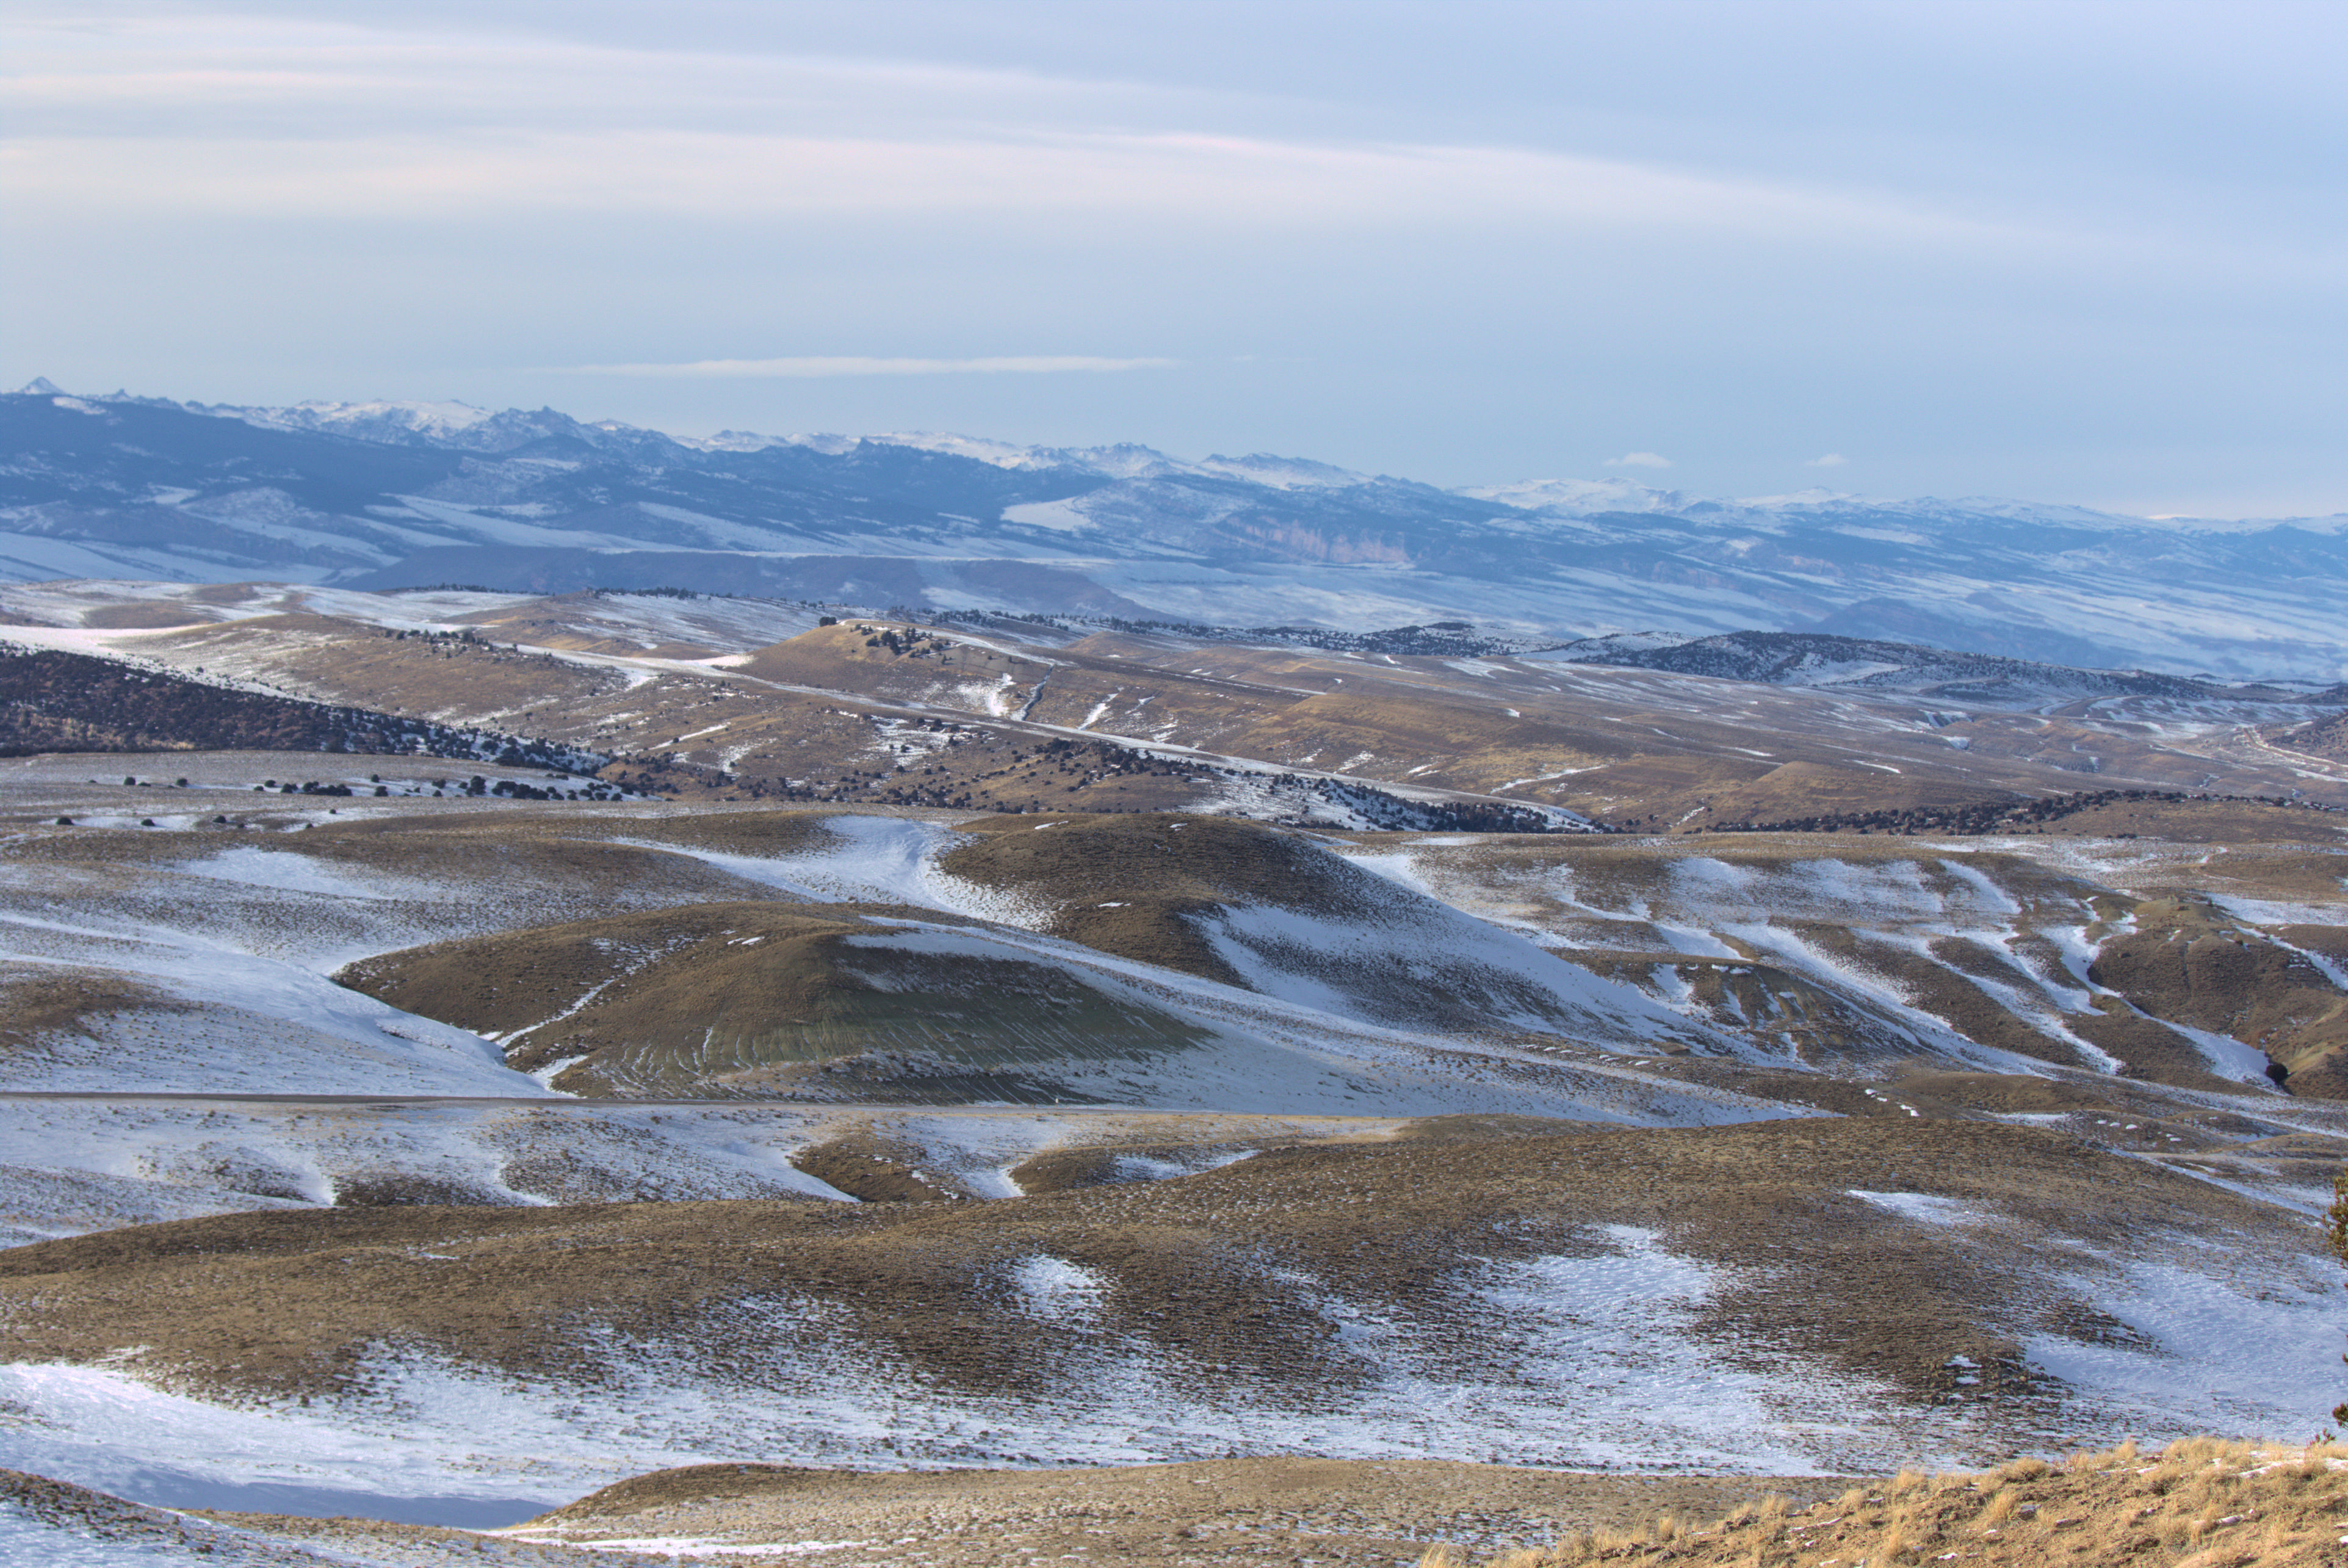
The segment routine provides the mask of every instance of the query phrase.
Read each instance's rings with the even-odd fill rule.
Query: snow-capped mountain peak
[[[1370,476],[1313,460],[1257,453],[1237,458],[1212,455],[1189,468],[1189,472],[1236,479],[1284,490],[1350,488],[1374,482]]]
[[[394,433],[446,440],[497,417],[492,411],[458,401],[370,400],[366,401],[308,401],[284,408],[215,406],[207,412],[237,418],[268,428],[324,431],[366,439],[382,439]]]
[[[1588,480],[1550,479],[1457,489],[1453,493],[1494,502],[1518,510],[1570,515],[1607,512],[1673,511],[1687,502],[1683,491],[1649,488],[1626,480]]]

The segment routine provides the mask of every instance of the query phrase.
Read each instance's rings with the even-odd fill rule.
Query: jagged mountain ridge
[[[277,410],[29,390],[0,397],[0,575],[218,581],[267,579],[380,587],[451,582],[539,591],[665,585],[853,602],[1354,627],[1459,617],[1502,634],[1569,638],[1655,627],[1689,638],[1755,627],[1936,645],[2048,663],[2213,672],[2229,678],[2336,679],[2348,666],[2348,636],[2332,610],[2348,582],[2348,519],[2163,525],[2069,507],[1977,500],[1887,501],[1820,494],[1720,503],[1622,484],[1544,483],[1464,492],[1262,455],[1189,463],[1136,446],[1066,450],[931,436],[676,438],[617,423],[585,424],[552,410],[489,412],[452,404],[312,404]]]

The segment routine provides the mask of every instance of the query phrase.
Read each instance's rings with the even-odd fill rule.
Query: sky
[[[560,409],[684,433],[942,430],[1052,446],[1137,441],[1187,457],[1271,451],[1456,487],[1549,478],[1622,478],[1696,494],[2004,495],[2153,515],[2285,515],[2347,511],[2348,8],[2333,4],[1610,0],[432,0],[147,4],[0,0],[0,378],[226,403],[409,397]]]

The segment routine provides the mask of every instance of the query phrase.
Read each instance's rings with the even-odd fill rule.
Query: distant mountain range
[[[1648,645],[1754,629],[1914,644],[2009,658],[2325,684],[2348,673],[2348,516],[2249,522],[2149,521],[2074,507],[1980,499],[1884,500],[1821,492],[1737,501],[1701,500],[1620,481],[1551,480],[1457,490],[1264,455],[1186,461],[1136,445],[1063,450],[932,435],[675,438],[616,423],[585,424],[552,410],[490,412],[455,403],[311,403],[285,408],[230,407],[128,396],[77,397],[41,381],[0,399],[0,581],[85,577],[205,582],[270,580],[383,588],[451,583],[536,592],[662,586],[850,603],[1352,629],[1463,620],[1486,635],[1560,643],[1624,633],[1661,633]]]

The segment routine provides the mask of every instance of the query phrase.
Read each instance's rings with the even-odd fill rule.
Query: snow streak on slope
[[[2074,1408],[2085,1418],[2163,1432],[2319,1430],[2325,1421],[2328,1384],[2306,1374],[2338,1353],[2339,1330],[2331,1305],[2337,1284],[2313,1258],[2289,1273],[2236,1269],[2131,1257],[2097,1257],[2105,1275],[2093,1286],[2096,1304],[2135,1332],[2098,1345],[2042,1333],[2027,1342],[2032,1360],[2074,1387]]]
[[[446,891],[329,866],[298,853],[240,844],[172,872],[149,873],[129,887],[96,874],[18,862],[0,866],[0,960],[26,977],[72,986],[127,977],[136,986],[128,1002],[98,1011],[34,1049],[0,1057],[0,1087],[21,1090],[469,1094],[541,1097],[551,1092],[504,1067],[494,1047],[472,1034],[391,1008],[324,977],[345,953],[404,935],[447,933]],[[69,890],[79,896],[62,908],[54,897]]]
[[[1523,940],[1429,901],[1395,901],[1383,919],[1342,918],[1261,905],[1231,908],[1200,921],[1216,953],[1261,994],[1360,1021],[1426,1021],[1467,1008],[1483,1016],[1493,1029],[1555,1032],[1625,1053],[1653,1053],[1668,1042],[1693,1041],[1725,1049],[1726,1044],[1628,987],[1603,981]]]
[[[215,1213],[331,1204],[391,1190],[438,1202],[521,1205],[619,1201],[673,1202],[740,1197],[844,1199],[846,1195],[790,1163],[795,1153],[829,1135],[825,1116],[722,1102],[663,1109],[615,1105],[469,1103],[426,1099],[399,1103],[283,1104],[271,1102],[0,1099],[0,1245]],[[957,1163],[951,1128],[938,1137],[943,1164]]]
[[[1613,1052],[1653,1051],[1660,1038],[1711,1039],[1701,1026],[1432,900],[1385,901],[1363,928],[1268,907],[1230,907],[1202,922],[1210,942],[1231,957],[1250,989],[1180,975],[1027,929],[1050,924],[1052,907],[950,876],[934,862],[959,837],[929,822],[841,815],[825,819],[827,841],[794,854],[767,858],[681,850],[739,877],[808,897],[903,903],[991,923],[988,930],[911,923],[901,936],[854,939],[892,953],[981,960],[1008,957],[1064,970],[1088,986],[1195,1021],[1216,1040],[1171,1056],[1116,1064],[1065,1063],[1054,1074],[1116,1103],[1200,1110],[1415,1115],[1495,1109],[1684,1125],[1775,1113],[1743,1099],[1585,1062],[1566,1063],[1497,1044],[1468,1044],[1450,1026],[1463,1006],[1486,1009],[1492,1030],[1540,1029]],[[1442,1015],[1399,998],[1441,992]]]
[[[1430,836],[1353,857],[1360,863],[1619,975],[1644,974],[1643,986],[1661,1005],[1737,1036],[1765,1057],[1773,1038],[1801,1065],[1878,1074],[1924,1060],[1970,1069],[2036,1076],[2065,1068],[2118,1074],[2131,1066],[2102,1045],[2105,1010],[2123,1005],[2116,993],[2085,978],[2105,929],[2096,901],[2117,897],[2100,885],[2049,871],[1993,842],[1802,851],[1764,842],[1698,852],[1541,850]],[[2133,1049],[2169,1049],[2165,1060],[2182,1070],[2197,1054],[2216,1076],[2265,1091],[2264,1057],[2245,1045],[2173,1022],[2135,1035]]]

